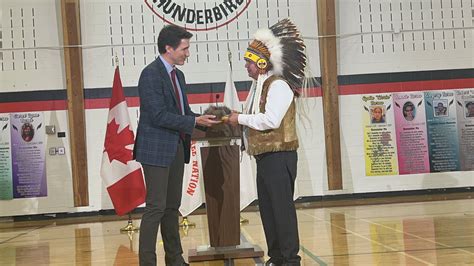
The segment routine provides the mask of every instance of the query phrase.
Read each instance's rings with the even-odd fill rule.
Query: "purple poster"
[[[466,90],[456,90],[456,108],[458,123],[458,129],[460,153],[460,158],[461,170],[465,171],[469,171],[474,170],[474,89],[470,89]]]
[[[10,114],[11,128],[11,142],[12,164],[13,190],[13,194],[14,198],[22,198],[47,196],[47,190],[45,164],[45,150],[44,146],[45,134],[43,123],[43,114],[39,112],[26,112],[24,113],[14,113]]]
[[[430,171],[427,134],[426,127],[426,122],[424,98],[422,92],[415,92],[411,93],[394,93],[395,117],[397,143],[399,170],[399,174],[406,174],[429,173]]]

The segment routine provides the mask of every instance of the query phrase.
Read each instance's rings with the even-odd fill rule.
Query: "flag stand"
[[[132,232],[139,231],[139,227],[136,227],[133,223],[132,218],[130,213],[128,213],[128,222],[126,226],[120,229],[120,232]]]
[[[190,222],[187,218],[187,216],[184,216],[180,224],[178,225],[181,227],[186,228],[190,227],[194,227],[197,225],[193,222]]]
[[[190,222],[187,218],[187,216],[184,216],[182,220],[179,224],[179,226],[183,231],[183,233],[186,237],[188,234],[188,232],[189,228],[193,228],[197,225],[193,222]]]
[[[130,244],[130,248],[133,252],[132,243],[134,235],[135,232],[133,231],[128,231],[126,232],[121,232],[123,233],[127,233],[127,234],[129,238]]]

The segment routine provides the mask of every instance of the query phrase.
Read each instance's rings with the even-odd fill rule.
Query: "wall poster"
[[[427,124],[429,149],[430,167],[430,172],[460,171],[459,150],[459,145],[457,129],[457,118],[454,91],[429,91],[424,93],[426,103],[425,107]]]
[[[399,170],[399,174],[406,174],[429,173],[430,169],[428,151],[428,146],[424,98],[422,92],[414,92],[412,93],[394,93],[394,106],[398,156]]]
[[[43,112],[26,112],[22,113],[10,113],[11,129],[11,143],[12,165],[13,193],[13,198],[23,198],[47,196],[47,190],[45,156],[45,132],[43,122]]]
[[[457,127],[458,133],[460,151],[460,165],[462,171],[470,171],[474,170],[474,89],[470,89],[468,90],[460,90],[456,91],[456,108],[458,123]]]
[[[398,173],[397,158],[397,154],[395,142],[392,98],[392,94],[378,94],[374,95],[366,95],[362,97],[363,105],[364,146],[366,176],[390,175],[394,175]]]

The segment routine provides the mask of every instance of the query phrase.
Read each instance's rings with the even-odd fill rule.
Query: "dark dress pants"
[[[181,265],[185,262],[182,256],[182,249],[179,232],[179,224],[178,211],[181,201],[183,177],[184,165],[184,155],[183,144],[179,140],[176,156],[170,167],[161,167],[149,165],[143,165],[145,179],[147,191],[145,212],[142,217],[140,228],[139,247],[139,257],[140,265],[145,266],[153,266],[157,264],[156,255],[156,248],[158,228],[161,226],[161,233],[164,245],[166,265]]]
[[[255,157],[257,161],[257,185],[259,208],[268,248],[268,255],[275,264],[279,265],[300,265],[299,246],[298,226],[295,206],[293,201],[294,187],[297,171],[297,151],[289,151],[287,152],[269,152]]]

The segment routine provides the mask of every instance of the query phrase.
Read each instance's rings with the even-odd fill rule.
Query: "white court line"
[[[383,247],[404,255],[415,260],[428,265],[435,265],[433,264],[416,257],[406,253],[405,251],[396,249],[379,242],[371,239],[355,232],[342,227],[336,225],[330,222],[313,215],[307,213],[303,213],[309,216],[317,219],[340,229],[341,229],[358,237],[368,240],[368,241],[377,245],[383,246]],[[358,254],[347,254],[350,255],[360,255]]]
[[[327,209],[333,212],[339,213],[354,219],[363,221],[367,223],[383,227],[403,234],[409,236],[413,237],[438,245],[442,246],[446,248],[457,250],[466,253],[470,255],[474,255],[474,252],[471,252],[467,250],[461,249],[463,248],[458,248],[445,244],[425,238],[419,236],[411,233],[409,233],[392,228],[385,225],[362,218],[358,218],[349,214],[348,214],[338,211],[331,209]]]

